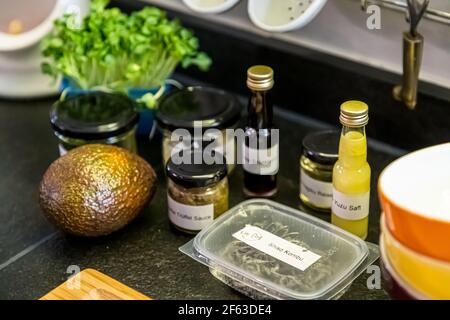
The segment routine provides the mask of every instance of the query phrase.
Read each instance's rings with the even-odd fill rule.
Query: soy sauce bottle
[[[258,197],[271,198],[276,196],[277,192],[277,176],[279,165],[278,153],[279,155],[278,132],[273,123],[273,108],[270,91],[273,87],[274,83],[274,72],[269,66],[257,65],[248,69],[247,74],[247,86],[251,90],[251,94],[248,105],[248,115],[247,124],[245,130],[245,142],[243,147],[244,189],[244,194],[248,197]]]

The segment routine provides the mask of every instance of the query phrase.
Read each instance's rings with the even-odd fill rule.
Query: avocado
[[[139,156],[124,149],[110,145],[94,144],[88,144],[72,150],[52,163],[44,174],[39,190],[39,199],[41,208],[45,216],[57,227],[68,233],[79,236],[94,237],[106,235],[120,229],[132,221],[140,212],[146,204],[150,202],[155,193],[157,176],[151,165]]]

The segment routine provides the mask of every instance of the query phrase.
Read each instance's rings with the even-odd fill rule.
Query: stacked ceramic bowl
[[[379,192],[380,200],[384,213],[381,219],[381,230],[380,247],[387,287],[393,298],[432,299],[450,299],[450,143],[447,143],[417,151],[407,155],[395,161],[384,170],[379,179]]]
[[[301,28],[310,23],[318,14],[326,4],[328,0],[248,0],[248,13],[251,21],[258,27],[264,30],[272,32],[285,32]],[[218,14],[226,11],[234,7],[240,0],[181,0],[192,10],[204,14]]]

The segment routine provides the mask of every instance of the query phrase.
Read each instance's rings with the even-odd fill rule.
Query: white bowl
[[[215,14],[223,12],[228,10],[232,8],[240,0],[183,0],[184,4],[188,6],[191,10],[202,13]]]
[[[73,13],[81,18],[89,11],[89,0],[42,0],[38,1],[20,0],[0,1],[0,97],[16,98],[45,96],[58,93],[58,82],[53,83],[47,75],[42,74],[40,65],[42,60],[39,43],[52,29],[54,20],[66,13]],[[23,26],[23,32],[18,34],[9,34],[6,27],[12,20],[18,20]]]
[[[248,12],[251,20],[255,25],[264,30],[272,32],[284,32],[289,31],[303,27],[313,20],[325,5],[328,0],[249,0],[248,7]]]
[[[88,0],[47,0],[40,3],[31,5],[28,1],[22,0],[14,3],[15,7],[9,9],[8,15],[1,15],[2,20],[0,24],[4,25],[8,19],[20,18],[20,20],[24,20],[25,25],[30,23],[35,25],[31,28],[27,29],[22,33],[17,35],[13,35],[0,31],[0,52],[4,51],[7,52],[15,51],[30,47],[36,44],[53,29],[53,21],[57,18],[68,12],[83,15],[88,11],[89,4]],[[3,6],[13,6],[10,3],[6,4]],[[17,9],[17,17],[13,15]],[[35,17],[35,15],[41,17],[40,19]],[[1,5],[0,10],[2,10]]]

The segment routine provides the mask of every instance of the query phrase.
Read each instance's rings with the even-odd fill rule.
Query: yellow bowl
[[[384,283],[384,287],[389,294],[392,299],[397,300],[431,300],[420,293],[414,289],[401,278],[398,274],[396,270],[392,267],[391,263],[387,257],[386,250],[384,242],[383,235],[381,235],[380,238],[379,248],[380,252],[380,265],[383,277]]]
[[[424,295],[433,299],[450,299],[450,263],[445,262],[428,257],[418,253],[406,247],[396,240],[387,228],[384,213],[381,218],[381,227],[383,240],[388,258],[396,272],[413,288]]]

